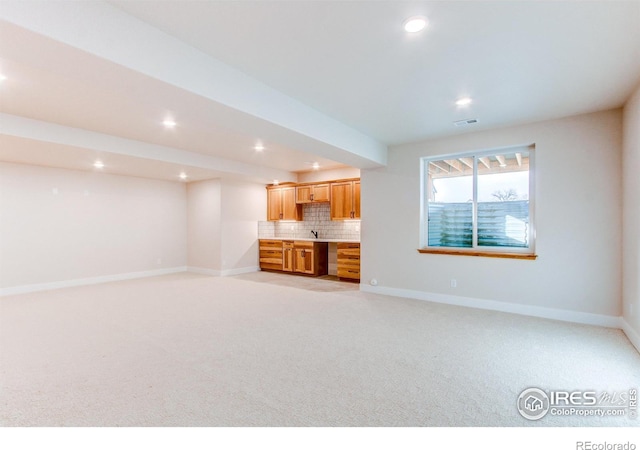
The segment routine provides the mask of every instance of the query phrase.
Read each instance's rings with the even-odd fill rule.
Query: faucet
[[[315,231],[311,230],[311,235],[312,233],[317,240],[318,237],[318,231]]]

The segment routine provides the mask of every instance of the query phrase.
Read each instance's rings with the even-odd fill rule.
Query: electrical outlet
[[[451,279],[450,282],[450,287],[452,288],[456,288],[457,286],[457,280],[455,279]]]

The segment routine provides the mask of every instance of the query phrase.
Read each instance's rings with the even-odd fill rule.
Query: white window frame
[[[421,203],[420,212],[420,249],[427,250],[445,251],[449,250],[458,254],[493,253],[535,255],[536,230],[535,225],[535,144],[528,144],[459,153],[434,156],[427,156],[420,158],[421,182],[420,199]],[[504,247],[478,246],[477,242],[478,238],[477,210],[478,159],[482,157],[498,155],[506,153],[515,153],[519,150],[528,152],[529,158],[529,210],[528,247]],[[473,218],[472,247],[461,247],[429,246],[428,214],[429,198],[427,190],[429,173],[428,166],[431,161],[440,161],[444,159],[458,159],[461,158],[473,158]]]

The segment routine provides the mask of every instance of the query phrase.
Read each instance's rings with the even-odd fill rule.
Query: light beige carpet
[[[180,274],[0,298],[0,424],[6,426],[530,426],[638,426],[626,418],[547,417],[537,422],[526,421],[516,411],[516,400],[523,388],[623,390],[640,385],[640,356],[620,331],[348,291],[344,292],[318,292],[251,280],[251,276],[217,278]]]

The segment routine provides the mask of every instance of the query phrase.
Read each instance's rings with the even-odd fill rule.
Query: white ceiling
[[[115,1],[107,2],[2,2],[0,28],[0,70],[8,77],[0,86],[0,134],[16,138],[0,140],[0,160],[16,160],[23,151],[27,162],[54,166],[52,154],[60,154],[59,165],[82,168],[70,161],[81,153],[90,160],[97,151],[127,159],[127,174],[169,179],[181,170],[193,168],[194,179],[230,175],[261,181],[295,179],[295,172],[310,170],[310,162],[318,161],[324,169],[345,164],[363,168],[384,165],[386,146],[460,133],[620,107],[640,81],[640,2],[590,1],[544,2],[535,1],[417,2],[381,1]],[[431,21],[426,31],[408,36],[401,28],[406,17],[423,14]],[[454,120],[477,118],[479,124],[462,130],[453,126]],[[180,124],[173,130],[164,130],[159,123],[169,114]],[[456,98],[469,95],[475,102],[468,108],[455,107]],[[252,148],[260,140],[268,149],[260,154]],[[19,150],[6,150],[10,142]]]

